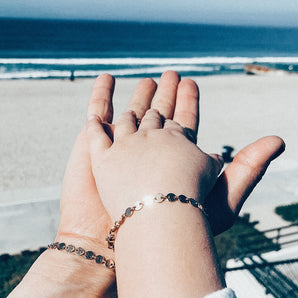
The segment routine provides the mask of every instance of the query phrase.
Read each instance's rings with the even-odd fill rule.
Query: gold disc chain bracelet
[[[146,203],[152,202],[157,203],[161,203],[165,201],[166,200],[170,202],[180,201],[181,203],[185,204],[189,204],[194,207],[199,209],[206,217],[208,216],[203,206],[196,200],[192,198],[188,198],[184,195],[180,195],[178,196],[172,193],[170,193],[165,196],[163,194],[159,193],[153,197],[146,199],[142,201],[137,201],[132,207],[128,207],[123,214],[122,214],[120,219],[115,222],[113,227],[111,228],[107,237],[106,240],[108,244],[108,248],[115,250],[114,249],[114,244],[116,239],[116,235],[120,227],[124,222],[126,218],[131,217],[134,213],[135,211],[139,211],[143,208]]]
[[[51,249],[64,250],[68,253],[71,253],[84,257],[89,260],[94,260],[97,264],[101,264],[105,265],[106,268],[110,269],[114,269],[115,267],[115,262],[111,259],[107,259],[103,256],[101,255],[97,255],[92,251],[87,251],[81,247],[76,248],[75,246],[71,244],[67,245],[64,243],[55,242],[48,245],[48,249]]]

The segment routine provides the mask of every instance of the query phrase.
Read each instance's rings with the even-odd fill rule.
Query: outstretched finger
[[[177,93],[176,104],[174,112],[173,120],[179,123],[182,127],[186,127],[194,131],[196,135],[198,131],[199,117],[199,89],[197,85],[193,80],[189,79],[184,79],[179,83]]]
[[[147,78],[140,81],[140,82],[136,88],[130,101],[127,110],[135,111],[137,119],[142,119],[146,111],[150,108],[151,102],[155,93],[157,86],[156,82],[153,79]]]
[[[233,161],[220,176],[215,186],[206,199],[206,206],[208,210],[211,224],[214,234],[218,234],[228,228],[233,224],[234,218],[238,215],[243,204],[265,173],[271,161],[278,157],[285,150],[285,144],[281,138],[274,136],[268,136],[270,137],[265,137],[247,146],[236,155]],[[217,210],[221,210],[220,214]]]
[[[160,115],[161,115],[166,119],[172,119],[175,107],[176,101],[176,96],[178,84],[180,79],[178,74],[173,71],[165,71],[162,75],[156,92],[152,102],[151,107],[159,111]]]
[[[95,82],[91,96],[89,101],[87,117],[91,115],[96,115],[101,118],[101,121],[111,123],[113,118],[113,110],[112,99],[114,91],[115,81],[111,75],[107,74],[103,74],[98,77]]]

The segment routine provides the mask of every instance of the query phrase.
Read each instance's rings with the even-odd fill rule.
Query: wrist
[[[134,213],[138,213],[145,208],[152,206],[150,205],[160,204],[164,202],[170,202],[171,205],[175,202],[180,202],[177,204],[189,205],[200,210],[200,211],[205,217],[209,217],[203,205],[199,202],[193,198],[186,197],[185,195],[177,195],[173,193],[169,193],[166,195],[159,193],[154,196],[149,196],[141,201],[137,201],[132,205],[126,208],[126,209],[119,218],[115,222],[113,226],[110,230],[108,235],[106,239],[108,243],[108,248],[113,249],[115,244],[116,236],[121,226],[123,225],[127,218],[131,217]]]
[[[98,264],[93,260],[89,260],[84,257],[62,251],[55,249],[49,249],[44,252],[41,255],[32,266],[18,287],[12,292],[10,297],[22,297],[26,296],[35,297],[62,297],[66,295],[74,297],[82,296],[89,297],[104,297],[114,282],[115,278],[115,274],[114,270],[106,268],[104,264]],[[101,254],[108,258],[113,258],[112,254],[105,246],[102,251],[108,252],[105,254],[101,252],[101,247],[93,247],[84,241],[71,241],[64,238],[65,244],[73,244],[77,247],[81,246],[87,250],[92,250],[97,254]]]
[[[195,293],[199,296],[222,288],[224,283],[217,260],[212,237],[206,217],[200,211],[189,204],[184,204],[180,202],[166,202],[148,206],[128,219],[119,230],[115,247],[117,268],[118,292],[129,297],[135,292],[142,293],[150,293],[152,297],[157,294],[156,289],[165,296],[177,297],[190,296]],[[191,281],[186,276],[192,276]]]
[[[169,194],[173,193],[178,196],[182,195],[189,199],[192,198],[202,204],[203,200],[199,195],[197,187],[193,188],[189,187],[188,189],[185,187],[181,187],[177,181],[177,187],[165,188],[162,192],[160,187],[152,187],[153,190],[147,191],[141,190],[143,191],[136,191],[131,195],[126,195],[124,194],[120,197],[114,199],[115,204],[109,209],[109,213],[111,217],[113,222],[118,221],[123,213],[125,212],[127,208],[132,207],[138,202],[141,202],[148,206],[154,204],[154,199],[158,194],[162,194],[165,196]]]

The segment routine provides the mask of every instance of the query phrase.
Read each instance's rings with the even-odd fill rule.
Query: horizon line
[[[163,21],[135,20],[101,19],[91,19],[69,18],[65,18],[43,17],[13,17],[15,16],[8,17],[0,16],[0,21],[7,20],[12,20],[35,21],[44,21],[67,22],[73,22],[106,23],[120,23],[150,25],[178,25],[201,26],[212,26],[233,27],[256,28],[281,29],[298,29],[298,26],[282,25],[276,26],[278,25],[252,24],[240,24],[234,23],[226,24],[228,23],[204,22],[190,22],[176,21],[178,22],[170,21]]]

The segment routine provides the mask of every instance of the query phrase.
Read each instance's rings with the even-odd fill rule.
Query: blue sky
[[[178,22],[251,25],[288,26],[293,26],[298,27],[298,6],[295,0],[209,0],[144,0],[51,0],[0,0],[0,17],[16,17],[70,19],[114,20]]]

